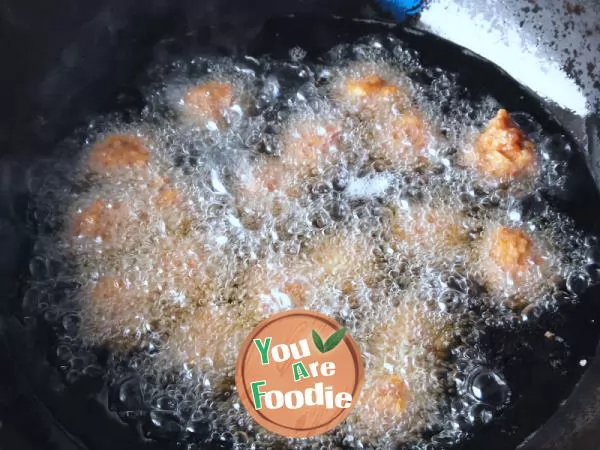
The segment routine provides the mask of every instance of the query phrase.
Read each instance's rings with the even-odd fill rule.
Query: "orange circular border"
[[[299,316],[307,316],[325,323],[335,331],[341,328],[341,325],[329,317],[321,313],[301,309],[297,309],[276,314],[261,322],[247,337],[243,343],[237,360],[235,380],[240,400],[248,412],[257,423],[269,431],[291,438],[302,438],[309,437],[324,433],[333,429],[344,421],[351,413],[358,399],[364,382],[364,365],[359,348],[349,334],[344,335],[343,341],[350,351],[354,362],[356,382],[352,391],[353,402],[351,407],[343,410],[332,419],[322,425],[305,429],[293,428],[276,423],[254,408],[244,375],[244,364],[249,350],[253,343],[253,339],[265,328],[275,322],[288,317]]]

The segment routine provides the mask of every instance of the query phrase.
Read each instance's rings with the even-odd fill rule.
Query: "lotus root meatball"
[[[372,376],[364,387],[358,407],[360,416],[363,422],[374,422],[368,425],[371,427],[381,422],[388,423],[397,419],[405,413],[411,400],[411,394],[406,383],[399,375],[385,374]]]
[[[193,87],[186,93],[183,99],[183,113],[186,118],[199,124],[216,126],[218,128],[222,128],[226,123],[226,117],[227,111],[237,102],[236,87],[227,82],[215,80],[210,80]]]
[[[424,255],[420,254],[425,251],[427,259],[462,250],[466,250],[473,221],[469,219],[454,206],[442,204],[432,204],[426,205],[417,203],[407,207],[397,208],[392,219],[391,228],[393,242],[397,247],[406,249],[412,254]]]
[[[362,271],[368,267],[372,267],[375,261],[374,250],[374,243],[365,235],[356,235],[348,233],[341,233],[317,239],[309,248],[308,251],[311,261],[318,265],[327,276],[336,276],[347,277]]]
[[[334,84],[333,96],[339,103],[350,111],[366,119],[377,113],[402,110],[409,104],[409,96],[405,88],[390,69],[385,70],[373,65],[357,65],[349,68]]]
[[[247,200],[256,199],[256,196],[267,196],[270,198],[281,197],[296,198],[301,195],[302,187],[301,188],[302,180],[295,179],[289,169],[279,160],[264,159],[258,162],[251,172],[239,185],[239,193],[243,200]]]
[[[101,276],[85,293],[83,313],[83,325],[94,339],[104,343],[118,350],[127,351],[139,345],[144,336],[148,333],[152,316],[151,312],[153,301],[151,294],[144,290],[140,281],[133,273],[119,276]]]
[[[288,260],[274,266],[268,264],[264,266],[254,266],[246,270],[241,281],[240,295],[242,304],[249,314],[259,320],[276,313],[292,309],[306,307],[314,298],[316,281],[310,277],[310,272],[306,267]]]
[[[281,161],[287,170],[290,177],[303,177],[315,173],[320,173],[333,164],[343,160],[344,144],[342,138],[342,125],[339,121],[332,119],[322,119],[311,117],[297,118],[291,121],[282,138]]]
[[[232,375],[242,342],[252,328],[249,324],[243,322],[238,311],[232,305],[207,305],[184,318],[165,340],[163,354],[167,359],[166,364],[182,364],[203,372],[212,372],[215,376],[212,381]]]
[[[209,248],[205,237],[193,233],[185,237],[176,236],[164,238],[157,241],[150,255],[155,263],[152,280],[148,284],[159,293],[164,306],[170,308],[170,311],[183,312],[185,308],[193,311],[196,307],[204,305],[224,294],[221,290],[222,280],[228,270],[227,257],[222,255],[214,249]]]
[[[413,110],[409,110],[398,115],[394,114],[381,116],[373,121],[372,129],[373,149],[371,155],[373,159],[381,161],[392,167],[398,168],[413,167],[427,162],[426,148],[432,139],[430,127],[426,122],[421,114]]]
[[[122,238],[126,237],[128,231],[134,229],[139,220],[131,209],[122,201],[116,201],[112,202],[104,199],[96,199],[83,208],[77,209],[72,219],[71,230],[72,241],[74,245],[96,245],[106,247],[110,247],[119,243]]]
[[[236,187],[236,206],[242,222],[246,228],[256,231],[271,220],[278,221],[284,211],[289,210],[302,193],[302,181],[290,174],[280,160],[264,160],[258,162],[249,175],[242,178]]]
[[[94,145],[90,152],[88,160],[88,166],[91,171],[102,176],[117,177],[121,176],[129,171],[131,172],[140,171],[148,166],[150,159],[150,150],[144,140],[138,136],[126,134],[115,134],[107,137]]]
[[[366,344],[370,357],[362,396],[357,407],[358,422],[368,431],[377,434],[396,427],[401,424],[406,425],[416,418],[421,408],[433,409],[441,388],[440,381],[430,375],[448,355],[448,351],[453,342],[453,326],[450,318],[424,302],[416,292],[411,291],[396,295],[398,306],[376,322],[374,333]]]
[[[69,240],[74,249],[80,251],[87,248],[99,252],[110,249],[129,248],[158,235],[184,234],[194,217],[186,206],[182,193],[177,191],[172,185],[161,178],[156,178],[148,182],[135,182],[124,188],[112,187],[94,193],[92,198],[81,197],[80,204],[74,208],[69,226]]]
[[[527,297],[533,296],[546,284],[550,285],[556,281],[556,275],[552,275],[550,270],[552,257],[545,245],[535,239],[519,228],[496,225],[492,225],[485,233],[480,250],[479,264],[483,271],[483,277],[490,288],[497,294],[504,296],[508,296],[519,293]],[[529,302],[531,298],[526,298],[525,301]]]
[[[375,255],[375,245],[369,236],[360,234],[356,235],[342,233],[334,235],[322,237],[308,246],[307,253],[314,268],[315,272],[312,276],[315,283],[319,283],[322,292],[329,292],[324,306],[338,310],[341,306],[343,301],[348,301],[352,306],[357,306],[366,299],[362,294],[376,286],[379,280],[378,261]],[[338,296],[330,294],[336,292]]]
[[[508,112],[504,109],[500,109],[494,119],[493,118],[476,140],[472,155],[468,155],[467,160],[485,177],[502,182],[505,182],[534,175],[537,167],[537,158],[534,144],[511,118]]]

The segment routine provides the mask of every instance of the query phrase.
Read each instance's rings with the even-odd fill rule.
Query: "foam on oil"
[[[116,117],[101,119],[66,146],[80,151],[52,160],[53,174],[32,184],[38,200],[33,209],[40,237],[30,267],[32,282],[24,300],[25,310],[42,312],[58,331],[57,355],[69,381],[100,368],[91,349],[107,345],[113,352],[106,363],[109,383],[116,393],[112,407],[127,421],[136,420],[146,401],[151,409],[144,428],[149,435],[224,441],[250,448],[275,445],[280,439],[256,427],[240,405],[232,381],[238,346],[252,327],[272,313],[300,306],[325,312],[344,323],[362,348],[366,364],[366,394],[347,423],[330,434],[287,444],[366,447],[390,447],[400,442],[426,446],[427,438],[442,445],[460,441],[474,424],[489,422],[511,400],[501,367],[490,368],[486,353],[478,345],[481,317],[487,326],[512,327],[515,320],[536,320],[531,311],[553,310],[566,297],[573,300],[592,282],[582,267],[592,244],[575,230],[570,220],[544,206],[528,216],[520,208],[522,201],[562,173],[564,162],[545,150],[546,135],[527,115],[518,115],[541,155],[541,172],[535,180],[521,185],[489,185],[463,165],[460,155],[500,106],[491,98],[475,105],[461,98],[460,88],[449,74],[424,70],[413,55],[393,40],[369,39],[359,44],[338,46],[319,64],[304,63],[296,48],[289,63],[248,57],[239,59],[198,58],[152,69],[153,84],[145,88],[147,105],[135,122]],[[492,282],[486,264],[491,231],[500,226],[522,230],[542,253],[544,272],[519,287]],[[135,134],[146,143],[151,155],[147,167],[106,178],[90,175],[87,161],[95,143],[113,133]],[[343,99],[344,80],[379,75],[398,88],[396,102],[354,108]],[[184,96],[193,87],[206,82],[226,83],[232,89],[222,116],[186,109]],[[416,133],[394,133],[395,125],[408,111],[415,116]],[[390,406],[384,400],[392,394],[403,398]],[[415,74],[423,74],[427,82],[414,82]]]

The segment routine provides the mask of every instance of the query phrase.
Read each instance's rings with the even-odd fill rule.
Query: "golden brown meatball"
[[[94,145],[91,150],[88,161],[88,166],[91,171],[97,174],[105,176],[116,176],[123,175],[127,170],[132,171],[140,170],[148,166],[150,158],[150,151],[147,145],[142,138],[134,135],[124,134],[115,134],[107,137]]]
[[[242,274],[238,295],[243,308],[257,321],[275,313],[296,308],[316,308],[321,310],[336,311],[340,309],[345,301],[356,302],[361,288],[368,288],[374,285],[378,274],[373,250],[374,246],[366,237],[338,235],[321,238],[309,244],[306,258],[303,254],[294,256],[284,257],[279,261],[249,268]]]
[[[260,161],[253,170],[251,175],[244,183],[240,185],[240,195],[246,200],[250,199],[246,197],[254,197],[262,195],[266,195],[271,197],[280,196],[291,198],[297,198],[301,193],[301,180],[293,179],[293,173],[288,172],[288,167],[280,160],[275,160],[270,159]]]
[[[308,245],[307,253],[312,269],[311,278],[319,290],[316,295],[316,304],[325,311],[338,311],[345,305],[355,308],[368,301],[371,291],[377,288],[382,278],[378,260],[375,252],[376,244],[368,235],[339,233],[331,236],[325,236]]]
[[[342,131],[342,124],[332,119],[321,120],[315,117],[293,119],[281,139],[282,148],[281,161],[290,178],[302,177],[315,172],[320,173],[334,163],[342,160],[344,147],[341,137]]]
[[[272,159],[265,159],[258,162],[249,175],[236,186],[236,207],[242,223],[248,229],[257,231],[269,220],[278,221],[283,211],[289,211],[293,203],[302,193],[301,180],[290,175],[280,160]]]
[[[380,115],[374,119],[372,126],[373,151],[371,155],[375,160],[379,160],[396,168],[412,167],[427,162],[426,148],[432,138],[430,127],[425,121],[422,115],[415,110],[407,110],[403,113],[399,114]]]
[[[184,364],[191,368],[204,372],[218,372],[213,381],[232,375],[243,340],[252,329],[252,325],[244,322],[236,308],[231,305],[214,306],[208,305],[186,316],[165,340],[163,354],[167,364]]]
[[[361,103],[365,106],[375,106],[379,103],[390,102],[397,102],[404,103],[406,94],[402,92],[398,86],[392,84],[380,76],[376,75],[368,75],[361,78],[351,78],[345,81],[344,94],[345,98],[357,104]]]
[[[387,113],[393,110],[398,111],[404,110],[409,105],[409,96],[406,90],[399,82],[395,73],[390,68],[380,65],[360,64],[348,68],[338,80],[334,81],[333,96],[341,106],[346,108],[352,113],[357,114],[364,119],[368,119],[376,113]]]
[[[93,198],[83,199],[73,212],[69,230],[70,244],[78,251],[88,248],[102,251],[110,249],[128,248],[137,245],[146,238],[174,234],[184,235],[193,222],[194,216],[185,204],[183,194],[177,191],[171,184],[160,177],[156,177],[148,182],[135,182],[123,189],[109,189],[93,193]]]
[[[86,297],[83,303],[83,326],[94,341],[102,343],[116,350],[123,351],[129,351],[143,342],[143,337],[147,334],[152,317],[151,310],[153,302],[151,295],[144,291],[136,277],[117,276],[103,276],[86,291]]]
[[[475,168],[486,177],[503,182],[514,180],[519,178],[534,175],[537,165],[537,159],[534,144],[515,123],[505,109],[500,109],[495,118],[491,120],[485,129],[476,140],[474,147],[473,154],[468,156]]]
[[[225,117],[228,109],[234,105],[236,101],[236,93],[233,85],[226,82],[215,80],[210,80],[191,88],[185,95],[183,99],[183,112],[187,118],[199,123],[206,124],[210,122],[214,123],[218,128],[222,128],[226,124]]]
[[[302,308],[310,303],[314,294],[313,281],[307,276],[309,272],[306,267],[288,262],[284,267],[269,267],[253,266],[244,273],[239,294],[243,307],[259,320],[276,313],[291,309]]]
[[[442,255],[446,256],[464,250],[468,242],[468,235],[472,222],[452,205],[436,203],[431,205],[414,204],[409,209],[401,208],[396,209],[391,225],[392,241],[397,247],[401,247],[413,254],[418,254],[429,259],[433,260]]]
[[[544,261],[541,250],[535,247],[532,239],[522,229],[503,226],[496,226],[489,230],[484,238],[481,257],[484,263],[484,275],[487,282],[493,289],[501,293],[509,293],[524,288],[533,287],[541,282],[544,269]]]
[[[222,255],[215,250],[211,250],[205,243],[206,237],[195,233],[184,237],[179,236],[165,237],[155,241],[154,246],[149,252],[148,257],[154,265],[152,269],[153,276],[149,282],[151,288],[159,293],[160,301],[165,313],[178,316],[186,311],[194,311],[198,306],[203,306],[224,295],[225,291],[219,290],[225,282],[224,274],[227,269],[227,255]]]
[[[132,213],[129,209],[123,202],[119,201],[112,203],[101,199],[97,199],[88,206],[76,212],[73,218],[71,232],[71,236],[77,239],[85,239],[99,243],[103,243],[112,244],[121,235],[125,228],[137,218],[131,217]]]
[[[489,254],[492,262],[505,272],[515,279],[519,279],[528,270],[530,265],[535,263],[537,259],[535,255],[532,242],[522,230],[518,229],[511,229],[506,227],[502,227],[494,233]]]
[[[398,294],[399,305],[377,320],[371,337],[366,343],[367,352],[370,356],[363,390],[356,412],[359,427],[364,428],[368,434],[379,435],[399,426],[414,427],[423,411],[434,409],[441,393],[440,382],[430,375],[448,355],[448,351],[453,342],[453,328],[450,318],[424,303],[414,291]]]
[[[377,263],[375,255],[375,242],[366,235],[360,234],[341,233],[330,236],[325,236],[310,244],[308,250],[310,261],[319,268],[323,280],[331,282],[345,294],[352,293],[360,282],[370,287],[375,284],[377,276]]]
[[[411,394],[405,381],[399,375],[389,374],[381,374],[373,377],[368,384],[368,389],[363,390],[360,400],[360,408],[366,410],[360,415],[363,421],[368,422],[371,420],[375,423],[397,419],[405,413],[411,400]]]

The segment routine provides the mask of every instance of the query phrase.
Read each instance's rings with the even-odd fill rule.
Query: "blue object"
[[[425,5],[426,0],[378,0],[382,8],[393,15],[398,21],[403,21],[409,16],[417,14],[422,11]]]

